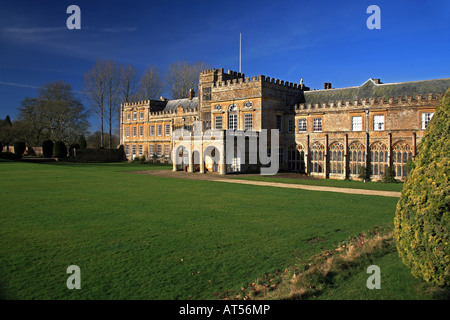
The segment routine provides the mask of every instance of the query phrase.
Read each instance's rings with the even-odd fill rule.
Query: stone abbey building
[[[371,179],[377,180],[384,176],[387,166],[393,167],[396,178],[403,179],[406,175],[406,162],[417,154],[419,145],[425,130],[446,90],[450,87],[450,78],[397,83],[383,83],[378,79],[370,79],[359,86],[344,88],[332,88],[330,83],[325,83],[323,90],[311,90],[302,83],[298,84],[278,80],[260,75],[249,78],[240,73],[221,69],[212,69],[201,72],[199,76],[198,97],[192,89],[188,98],[175,100],[162,99],[121,104],[121,141],[128,159],[139,157],[173,163],[173,170],[183,170],[191,172],[216,172],[222,174],[238,172],[258,172],[264,165],[248,161],[256,152],[248,143],[257,139],[263,130],[277,129],[279,133],[279,151],[270,149],[270,132],[267,154],[278,153],[279,171],[286,171],[304,173],[319,177],[341,179],[349,178],[357,179],[362,165],[370,170]],[[227,151],[229,140],[225,139],[225,132],[245,141],[244,148],[231,146],[232,153]]]

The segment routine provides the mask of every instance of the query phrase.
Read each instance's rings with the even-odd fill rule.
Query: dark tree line
[[[71,85],[63,81],[55,81],[43,85],[38,91],[38,97],[27,97],[21,102],[21,106],[18,109],[19,113],[17,119],[11,122],[9,126],[3,125],[0,131],[0,139],[3,145],[10,145],[11,143],[19,141],[24,142],[29,146],[41,146],[44,140],[61,141],[68,145],[72,144],[78,140],[81,135],[86,135],[88,131],[88,114],[80,99],[76,97],[72,90]]]

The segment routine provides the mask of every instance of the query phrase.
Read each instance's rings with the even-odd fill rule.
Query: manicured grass
[[[377,259],[373,262],[381,269],[381,285],[380,289],[368,289],[366,285],[366,281],[371,274],[366,273],[366,269],[360,270],[344,281],[337,281],[334,287],[330,287],[315,299],[322,300],[413,300],[448,299],[449,290],[440,289],[415,278],[411,278],[411,272],[401,261],[396,250],[388,254]]]
[[[239,179],[262,181],[265,181],[277,183],[281,183],[298,184],[319,186],[334,187],[342,188],[363,189],[371,190],[394,191],[401,191],[403,187],[403,182],[392,183],[372,182],[373,181],[367,182],[352,180],[322,179],[304,179],[302,175],[298,174],[299,178],[287,178],[283,177],[283,174],[278,174],[274,175],[269,175],[241,176],[237,175],[232,178]]]
[[[63,163],[41,164],[0,162],[0,172],[2,209],[0,215],[0,296],[9,299],[216,299],[215,293],[227,290],[238,290],[261,275],[289,266],[294,259],[304,259],[375,226],[392,226],[397,198],[341,194],[222,183],[211,181],[196,181],[135,174],[126,171],[151,169],[163,167],[135,164],[83,164]],[[68,290],[66,268],[73,263],[81,268],[81,290]]]

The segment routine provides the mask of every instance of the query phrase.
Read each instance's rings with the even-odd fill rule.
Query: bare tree
[[[118,116],[121,96],[121,88],[122,84],[121,79],[121,70],[115,62],[102,60],[98,60],[91,70],[85,73],[84,78],[84,84],[83,93],[88,102],[91,111],[98,116],[100,121],[101,143],[101,147],[105,147],[104,130],[104,124],[105,120],[109,130],[109,135],[111,138],[112,132],[112,128]],[[112,148],[112,139],[109,139],[109,148]]]
[[[163,84],[160,70],[156,67],[151,65],[145,70],[143,75],[140,80],[138,94],[138,99],[143,100],[158,99],[161,94],[163,90]]]
[[[204,70],[211,68],[208,64],[204,62],[196,62],[191,64],[185,61],[177,61],[169,66],[168,72],[166,75],[165,80],[166,88],[169,93],[173,99],[179,99],[188,97],[190,89],[194,89],[197,93],[198,90],[199,73]]]
[[[109,130],[109,149],[112,149],[112,128],[115,120],[119,114],[120,96],[119,90],[120,86],[120,70],[116,63],[110,61],[106,61],[105,66],[104,74],[104,78],[106,89],[106,109],[105,116]]]
[[[106,61],[98,60],[91,70],[86,72],[84,76],[84,82],[83,93],[88,103],[90,110],[98,117],[100,121],[101,141],[101,147],[104,148],[104,140],[103,136],[104,128],[105,104],[106,98],[106,82],[104,78]]]
[[[54,141],[62,141],[68,144],[73,143],[82,134],[86,134],[88,125],[87,113],[80,100],[74,95],[71,85],[63,81],[54,81],[46,84],[39,89],[39,94],[37,98],[32,98],[26,97],[23,101],[19,109],[18,120],[14,122],[14,127],[16,138],[26,142],[30,145],[38,145],[45,139],[51,139]]]
[[[21,107],[18,108],[19,113],[18,116],[18,120],[23,123],[28,123],[27,130],[29,134],[25,140],[29,145],[37,146],[41,144],[44,139],[49,138],[49,133],[48,129],[50,124],[48,114],[49,110],[40,102],[38,98],[34,98],[26,97],[21,103]]]
[[[139,83],[138,82],[137,72],[135,68],[131,65],[123,66],[123,64],[120,68],[120,95],[121,103],[125,103],[130,102],[137,99],[137,92]]]

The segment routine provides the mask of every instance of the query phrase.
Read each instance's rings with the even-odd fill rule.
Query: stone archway
[[[174,167],[173,171],[187,171],[189,167],[189,151],[187,147],[181,144],[174,148],[173,155],[173,167]]]
[[[205,148],[203,153],[203,157],[204,169],[207,172],[215,172],[219,173],[220,171],[220,152],[218,148],[216,146],[210,145]]]
[[[193,172],[201,172],[201,156],[199,151],[198,150],[194,150],[192,154],[193,168]]]

